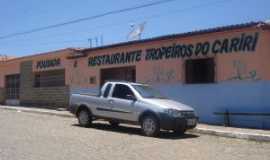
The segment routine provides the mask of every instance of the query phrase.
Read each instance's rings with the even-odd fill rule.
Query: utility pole
[[[94,47],[98,47],[98,39],[99,41],[98,37],[95,37],[96,46]]]
[[[88,40],[90,48],[95,47],[102,46],[104,42],[103,39],[103,35],[99,35],[101,36],[97,36],[93,38],[88,38]]]
[[[103,46],[103,35],[100,36],[101,46]]]
[[[90,47],[91,49],[92,47],[92,38],[89,38],[88,40]]]

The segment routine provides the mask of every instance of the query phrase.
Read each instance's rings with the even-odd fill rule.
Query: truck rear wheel
[[[86,109],[83,109],[79,111],[78,116],[78,121],[80,125],[81,126],[85,127],[89,127],[92,123],[92,117],[90,112]]]
[[[157,118],[151,115],[148,115],[146,116],[142,119],[141,126],[143,134],[147,136],[152,137],[158,136],[158,135],[160,131],[160,126],[158,121]]]

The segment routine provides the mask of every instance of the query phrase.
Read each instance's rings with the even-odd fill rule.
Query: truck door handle
[[[114,101],[113,100],[109,100],[109,103],[112,104],[113,104]]]

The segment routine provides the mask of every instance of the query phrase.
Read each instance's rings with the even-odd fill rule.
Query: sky
[[[142,34],[142,39],[171,34],[187,32],[191,31],[235,24],[245,23],[253,21],[264,21],[270,19],[270,0],[176,0],[168,3],[118,14],[111,15],[96,19],[42,31],[8,38],[6,39],[0,39],[0,54],[18,57],[52,51],[65,48],[86,48],[90,47],[89,39],[93,39],[92,43],[92,47],[97,46],[94,42],[95,37],[103,37],[103,45],[105,45],[127,41],[127,36],[131,29],[132,24],[140,24],[146,21],[145,28]],[[14,33],[27,31],[33,29],[77,19],[96,15],[111,11],[136,6],[160,0],[71,0],[47,0],[43,1],[39,0],[0,0],[0,37],[6,35]],[[98,44],[101,45],[101,39]]]

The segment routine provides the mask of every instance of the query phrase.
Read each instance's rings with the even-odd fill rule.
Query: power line
[[[192,11],[190,10],[201,8],[205,9],[212,6],[223,3],[227,3],[233,0],[215,0],[217,1],[212,1],[204,3],[198,4],[196,4],[192,6],[174,10],[171,10],[165,13],[160,14],[156,14],[143,18],[144,21],[152,19],[159,19],[163,17],[165,17],[171,14],[180,13],[187,11]],[[75,43],[84,43],[82,47],[88,47],[89,43],[87,43],[88,36],[87,38],[65,40],[51,41],[47,41],[36,44],[33,45],[38,46],[42,46],[61,45]],[[121,25],[112,23],[109,25],[100,25],[93,28],[93,26],[91,30],[96,29],[111,27],[117,27],[122,26],[122,22]],[[32,42],[31,42],[24,44],[20,43],[19,45],[15,45],[17,46],[21,45],[22,46],[32,44],[33,46]],[[10,43],[4,46],[11,45],[12,45],[12,43]],[[126,24],[128,22],[123,22],[123,24]],[[87,33],[85,30],[84,32],[80,32],[83,33]],[[67,33],[73,33],[74,31],[70,32]],[[136,18],[137,19],[136,21],[140,19]],[[56,37],[54,36],[49,36],[52,37]],[[24,41],[22,42],[27,42],[25,41]],[[141,19],[140,21],[142,21]],[[133,20],[134,22],[134,19]]]
[[[201,8],[205,9],[212,6],[223,3],[228,3],[232,1],[233,0],[215,0],[217,1],[212,1],[199,4],[195,4],[195,5],[179,9],[174,10],[170,10],[164,13],[160,14],[155,14],[142,18],[131,19],[122,23],[118,24],[120,23],[114,24],[116,23],[112,23],[104,25],[98,25],[94,27],[91,27],[91,31],[96,30],[103,28],[111,27],[115,27],[124,26],[122,25],[128,23],[128,21],[147,21],[152,19],[163,18],[171,14],[175,14],[180,13],[187,11],[191,11],[192,10]],[[69,33],[74,33],[78,34],[78,32],[70,31],[59,34],[49,35],[41,36],[44,37],[51,37],[48,39],[51,39],[53,37],[59,37],[65,35]],[[84,33],[85,34],[90,32],[88,31],[82,31],[84,32],[79,32],[80,34]],[[51,43],[56,43],[61,42],[63,41],[59,41],[55,42],[53,42]],[[41,43],[42,44],[45,42]],[[85,39],[87,39],[86,37]],[[30,42],[29,44],[31,44]]]
[[[162,0],[158,1],[146,4],[134,6],[135,7],[130,7],[118,10],[109,11],[104,13],[92,16],[86,17],[60,23],[55,24],[42,27],[32,29],[27,31],[11,33],[11,34],[0,36],[0,39],[5,39],[21,35],[29,34],[31,33],[38,32],[54,28],[62,27],[63,26],[78,23],[84,21],[92,20],[95,19],[103,17],[110,15],[118,14],[120,13],[127,12],[143,8],[154,6],[162,4],[171,2],[177,0]]]

